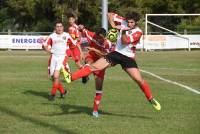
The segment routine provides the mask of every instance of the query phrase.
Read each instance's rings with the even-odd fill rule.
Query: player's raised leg
[[[71,73],[67,72],[67,75],[66,75],[70,82],[78,79],[89,75],[93,72],[96,71],[101,70],[109,66],[110,64],[106,59],[102,57],[103,58],[101,58],[94,63],[90,65],[86,64],[86,65],[77,71],[73,73],[69,74]]]

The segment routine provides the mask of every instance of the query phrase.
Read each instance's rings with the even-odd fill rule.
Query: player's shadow
[[[56,104],[52,102],[48,103],[42,103],[46,105],[51,105],[61,108],[62,112],[60,113],[47,113],[44,115],[49,116],[56,116],[68,114],[80,114],[84,113],[88,115],[91,115],[91,113],[93,109],[90,107],[82,106],[78,105],[66,104]],[[145,119],[152,119],[151,117],[142,115],[125,114],[115,113],[108,112],[100,110],[99,109],[99,113],[103,115],[117,116],[122,117],[140,118]],[[47,92],[37,91],[30,90],[25,92],[24,93],[24,94],[28,94],[41,97],[48,99],[48,94]],[[67,100],[67,95],[65,99],[66,100],[62,100],[65,101]]]
[[[47,92],[41,91],[27,90],[29,91],[22,92],[27,95],[31,95],[43,97],[43,98],[48,99],[48,95],[49,96]]]
[[[68,104],[50,104],[52,105],[60,107],[62,110],[62,112],[60,113],[49,113],[45,115],[50,116],[56,116],[68,114],[80,114],[84,113],[91,116],[93,114],[91,113],[93,109],[89,107],[83,106],[74,105]],[[99,111],[100,115],[104,115],[115,116],[122,117],[137,118],[148,119],[152,119],[151,117],[142,115],[125,114],[115,113],[108,112],[100,110]],[[50,103],[45,103],[45,105],[47,105]]]

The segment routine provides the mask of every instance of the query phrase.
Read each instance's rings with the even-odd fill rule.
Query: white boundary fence
[[[146,50],[154,50],[159,49],[163,50],[170,49],[187,49],[188,47],[188,45],[187,40],[181,38],[173,35],[147,35],[145,40],[146,44],[144,46],[144,38],[142,37],[139,44],[137,45],[137,49],[142,49],[144,48]],[[43,35],[39,36],[40,35],[0,35],[0,49],[26,49],[24,50],[31,49],[42,49],[42,48],[41,44],[44,42],[47,37],[48,36]],[[200,35],[186,35],[184,36],[190,40],[190,44],[189,44],[191,49],[194,48],[200,48]]]

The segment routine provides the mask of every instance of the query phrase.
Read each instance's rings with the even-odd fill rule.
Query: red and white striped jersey
[[[80,40],[81,36],[80,37],[81,34],[78,29],[78,25],[74,24],[72,26],[68,27],[68,32],[74,40],[77,40],[77,44],[80,45],[81,43],[81,38]],[[72,49],[76,47],[70,43],[72,42],[68,42],[70,49]]]
[[[134,27],[136,28],[126,31],[126,33],[128,40],[129,43],[127,44],[122,44],[121,38],[122,34],[122,30],[120,30],[117,41],[116,50],[114,50],[128,57],[135,58],[136,45],[138,44],[142,35],[142,30],[138,27]]]
[[[73,37],[71,38],[75,39],[80,37],[80,33],[78,29],[78,25],[74,24],[73,25],[68,27],[68,33]]]
[[[127,23],[125,18],[121,16],[119,16],[119,15],[115,13],[111,13],[114,21],[116,25],[121,25],[123,27],[127,27]]]
[[[89,43],[89,46],[97,49],[103,52],[109,53],[109,52],[113,51],[113,46],[111,42],[110,40],[109,42],[109,40],[105,38],[103,42],[99,42],[96,40],[96,36],[97,36],[95,33],[90,31],[86,29],[84,29],[83,32],[83,34],[85,34],[87,39]],[[93,53],[95,52],[90,51]]]
[[[70,33],[63,32],[62,34],[58,34],[54,33],[50,34],[46,41],[44,42],[44,46],[51,46],[51,53],[55,55],[64,55],[66,54],[66,50],[70,48],[69,47],[67,43],[70,42],[72,43],[72,45],[76,46],[76,43],[69,34]]]

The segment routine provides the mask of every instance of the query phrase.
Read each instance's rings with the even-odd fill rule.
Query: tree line
[[[101,0],[0,0],[0,31],[3,32],[9,30],[17,32],[49,32],[53,31],[53,27],[55,20],[59,19],[63,20],[64,24],[67,25],[67,15],[71,13],[76,14],[77,16],[78,23],[84,24],[85,26],[90,28],[91,30],[95,30],[96,28],[101,26]],[[138,12],[141,16],[140,26],[144,29],[144,21],[146,13],[188,13],[200,13],[200,0],[108,0],[108,10],[116,12],[121,15],[125,15],[128,11],[134,11]],[[154,17],[150,18],[151,21],[175,31],[181,31],[185,29],[189,31],[200,31],[200,16],[194,17]],[[155,31],[162,31],[154,27],[150,27],[150,30]]]

